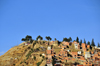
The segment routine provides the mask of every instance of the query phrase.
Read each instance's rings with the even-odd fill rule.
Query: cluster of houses
[[[51,53],[52,55],[51,50],[52,52],[51,47],[48,47],[47,50],[46,55],[47,59],[46,62],[47,66],[53,66],[52,63],[52,57]]]
[[[59,44],[59,42],[57,41],[46,41],[45,44],[46,45],[48,46],[46,52],[47,53],[43,55],[45,55],[47,59],[46,60],[46,65],[49,66],[69,66],[67,65],[72,66],[100,66],[100,48],[99,48],[95,46],[93,46],[93,47],[84,43],[83,42],[80,46],[79,43],[75,41],[71,42],[66,42],[64,41]],[[29,43],[24,43],[24,45],[27,45],[31,43]],[[54,65],[52,64],[54,61],[55,64]],[[73,65],[68,64],[70,63]],[[39,39],[38,41],[40,41]],[[52,47],[53,46],[55,47]],[[56,59],[53,59],[54,58]]]
[[[91,47],[91,46],[84,43],[81,44],[81,47],[76,41],[72,42],[61,42],[61,44],[56,47],[51,48],[52,45],[55,44],[55,41],[51,41],[49,44],[47,43],[44,44],[48,45],[47,52],[46,51],[47,63],[46,61],[47,66],[53,66],[52,63],[52,62],[55,62],[54,66],[67,66],[67,64],[71,62],[72,64],[72,66],[100,66],[100,48],[95,47]],[[53,61],[52,57],[53,57],[56,59]]]

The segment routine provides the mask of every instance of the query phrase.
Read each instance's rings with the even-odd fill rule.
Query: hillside
[[[24,42],[20,44],[19,45],[14,47],[7,51],[4,55],[0,56],[0,66],[24,66],[22,65],[27,66],[32,66],[30,65],[34,66],[32,65],[37,66],[37,63],[42,61],[41,65],[42,64],[41,66],[45,64],[46,64],[46,62],[45,57],[43,60],[42,55],[40,58],[40,54],[45,53],[45,51],[38,51],[42,49],[37,50],[39,49],[35,49],[41,46],[43,45],[41,44],[40,46],[39,43],[36,43],[34,47],[33,49],[33,47],[34,41],[33,43],[28,45],[24,45],[25,42]],[[36,59],[33,58],[36,57]]]
[[[98,63],[100,60],[98,60],[100,57],[100,49],[96,47],[88,45],[84,43],[83,44],[82,42],[80,46],[79,43],[75,41],[71,42],[67,42],[63,41],[64,42],[54,41],[45,41],[41,40],[35,41],[35,40],[31,43],[30,41],[24,42],[22,43],[17,46],[13,47],[4,54],[5,55],[0,56],[0,66],[46,66],[44,65],[51,66],[55,66],[59,65],[62,66],[60,65],[66,66],[77,65],[75,64],[80,65],[84,65],[91,66],[95,64],[99,64],[98,65],[100,64]]]

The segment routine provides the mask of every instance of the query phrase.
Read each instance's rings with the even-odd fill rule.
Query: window
[[[79,48],[82,49],[82,47]]]
[[[100,54],[97,55],[100,56]]]
[[[87,51],[89,50],[88,48]]]
[[[81,57],[76,57],[79,58]]]
[[[66,49],[65,46],[64,49]]]
[[[76,44],[76,46],[77,46],[77,45]]]
[[[69,46],[66,47],[69,48]]]

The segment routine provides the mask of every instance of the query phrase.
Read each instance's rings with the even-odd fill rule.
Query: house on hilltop
[[[80,47],[79,42],[78,44],[75,40],[74,42],[71,43],[74,44],[75,48],[76,49],[80,49]]]

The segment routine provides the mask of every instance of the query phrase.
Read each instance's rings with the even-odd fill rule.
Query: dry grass
[[[54,51],[58,54],[59,53],[61,49],[54,49]]]

